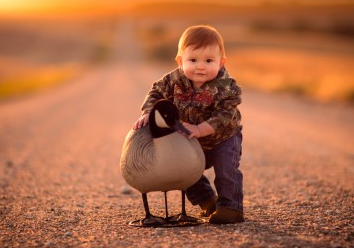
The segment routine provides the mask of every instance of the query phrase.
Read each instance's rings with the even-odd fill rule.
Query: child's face
[[[189,46],[185,48],[185,49],[181,56],[177,57],[177,61],[179,65],[183,68],[183,71],[187,78],[191,80],[196,86],[200,86],[206,82],[212,80],[217,76],[218,72],[224,64],[226,59],[222,57],[220,50],[218,46],[209,46],[201,48],[195,49]]]

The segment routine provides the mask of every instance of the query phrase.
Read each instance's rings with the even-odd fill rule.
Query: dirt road
[[[144,215],[140,193],[134,191],[128,195],[121,192],[125,184],[119,173],[119,157],[124,137],[139,114],[139,107],[151,83],[162,76],[166,69],[134,62],[118,63],[93,71],[67,85],[38,96],[0,103],[0,247],[220,247],[332,247],[354,247],[354,116],[352,107],[317,104],[309,101],[303,101],[287,96],[269,95],[245,89],[242,107],[244,131],[244,147],[241,169],[244,174],[245,211],[246,223],[231,225],[214,225],[206,224],[195,227],[158,229],[129,227],[126,223]],[[152,193],[149,198],[152,212],[163,216],[163,193]],[[170,213],[178,213],[180,206],[179,192],[170,192],[169,197]],[[187,211],[195,215],[199,209],[188,204]],[[208,176],[212,177],[212,173],[207,171]]]

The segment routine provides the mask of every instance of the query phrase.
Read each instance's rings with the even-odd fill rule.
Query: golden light
[[[108,12],[126,8],[132,5],[136,1],[129,1],[127,4],[126,1],[119,1],[108,0],[104,1],[92,0],[74,0],[70,1],[62,0],[55,0],[51,1],[41,0],[0,0],[0,15],[15,15],[19,16],[24,15],[47,14],[71,14],[75,13],[80,14],[91,13]]]
[[[53,2],[47,2],[39,0],[14,0],[10,1],[4,0],[0,0],[0,12],[6,13],[10,12],[11,13],[16,12],[20,12],[35,11],[49,9],[52,4],[53,6]]]
[[[56,13],[60,14],[71,13],[76,13],[81,14],[89,12],[93,13],[102,12],[110,12],[121,9],[125,9],[139,3],[148,3],[143,0],[132,0],[128,1],[122,0],[107,0],[103,1],[97,0],[54,0],[50,1],[46,0],[0,0],[0,14],[3,15],[39,14],[48,13]],[[308,1],[302,0],[295,1],[291,0],[271,0],[267,1],[261,0],[250,0],[246,1],[240,0],[223,0],[218,3],[236,4],[239,5],[255,5],[267,3],[280,4],[292,4],[294,3],[309,4]],[[351,0],[312,0],[311,4],[349,3]],[[215,0],[195,0],[191,2],[206,3],[213,3]],[[190,2],[190,0],[168,0],[174,2]]]

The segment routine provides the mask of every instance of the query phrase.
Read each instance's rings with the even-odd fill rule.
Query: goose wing
[[[120,162],[120,167],[123,178],[127,181],[128,184],[134,183],[135,179],[141,177],[146,171],[150,170],[154,166],[155,156],[154,148],[153,144],[153,140],[148,126],[135,130],[131,130],[127,135],[123,147]]]

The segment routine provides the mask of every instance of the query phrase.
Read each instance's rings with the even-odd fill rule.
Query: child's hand
[[[195,125],[187,123],[183,123],[183,126],[190,131],[191,134],[188,136],[184,135],[189,138],[195,137],[197,138],[201,137],[201,135],[197,125]]]
[[[183,135],[189,138],[195,137],[198,138],[207,136],[212,134],[216,132],[215,131],[211,125],[210,125],[205,121],[197,125],[195,125],[187,123],[183,123],[184,127],[190,131],[191,133],[189,136]]]
[[[148,124],[149,116],[149,114],[145,114],[143,115],[134,123],[133,128],[135,130],[145,126]]]

